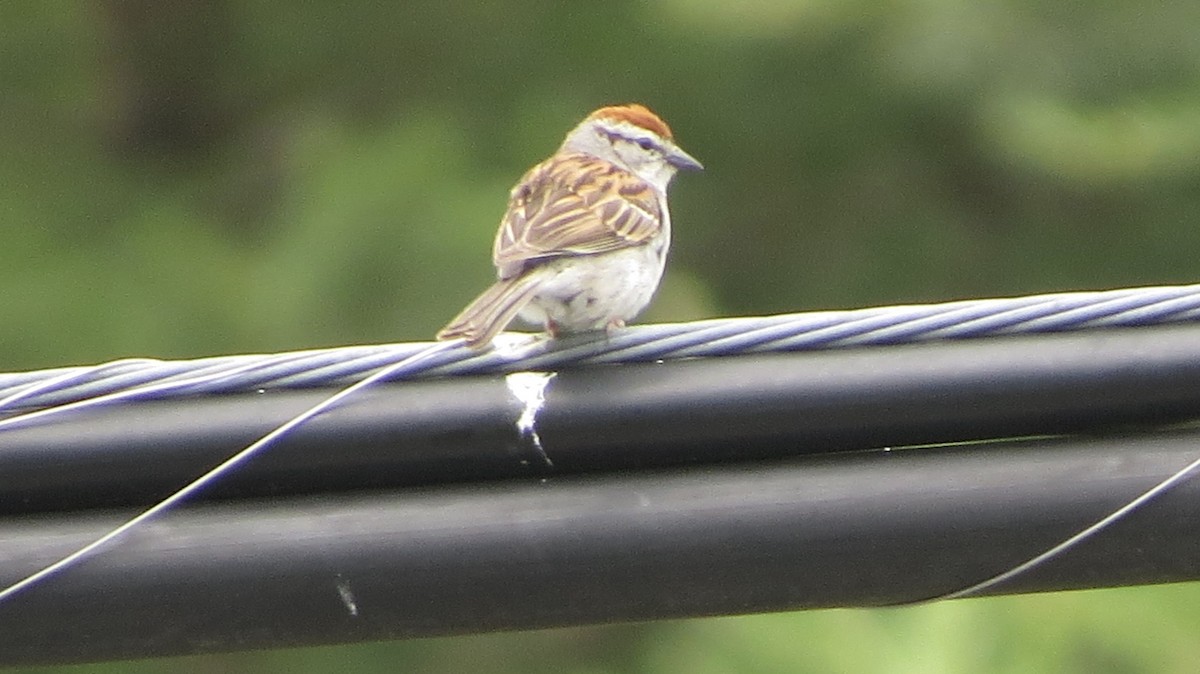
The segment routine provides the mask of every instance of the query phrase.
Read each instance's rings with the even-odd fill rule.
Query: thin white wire
[[[1164,493],[1187,480],[1200,466],[1200,457],[1144,492],[1121,507],[1089,526],[1039,554],[1003,572],[959,590],[922,600],[916,603],[924,603],[968,597],[983,592],[1032,569],[1089,539]]]
[[[58,573],[70,567],[114,541],[132,529],[172,508],[196,493],[263,450],[280,437],[362,389],[384,379],[405,367],[412,365],[450,348],[454,344],[435,344],[426,350],[415,354],[384,368],[328,397],[304,411],[177,490],[167,497],[89,543],[0,590],[0,603]]]

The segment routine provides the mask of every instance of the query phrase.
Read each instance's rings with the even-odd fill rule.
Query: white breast
[[[664,198],[660,207],[664,217],[663,234],[645,245],[600,254],[559,258],[544,263],[532,272],[543,276],[539,291],[519,314],[522,319],[540,327],[550,327],[552,332],[580,332],[603,329],[631,320],[647,306],[655,293],[663,273],[670,240],[670,221]]]

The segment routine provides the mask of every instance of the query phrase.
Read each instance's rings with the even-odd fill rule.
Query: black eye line
[[[613,142],[620,140],[627,142],[633,142],[645,151],[650,151],[661,152],[661,148],[652,140],[647,138],[641,138],[631,139],[624,135],[603,128],[599,130]]]

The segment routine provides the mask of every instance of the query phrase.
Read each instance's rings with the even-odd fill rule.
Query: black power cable
[[[570,369],[551,379],[533,425],[552,466],[543,462],[517,423],[525,410],[501,375],[381,385],[301,427],[193,505],[150,522],[84,562],[0,603],[0,665],[45,663],[801,608],[890,604],[941,596],[1013,567],[1091,524],[1200,456],[1200,431],[1163,426],[1200,417],[1200,326],[1192,325]],[[126,403],[66,414],[0,434],[0,585],[11,583],[101,535],[131,509],[151,503],[330,392],[317,389]],[[988,592],[1019,592],[1200,579],[1200,486],[1189,480],[1079,547]],[[980,441],[937,449],[911,445]]]

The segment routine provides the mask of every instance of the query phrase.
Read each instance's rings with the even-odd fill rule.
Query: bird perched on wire
[[[484,347],[517,316],[544,329],[551,335],[621,327],[647,306],[661,279],[671,236],[666,188],[678,170],[701,170],[703,165],[676,145],[669,126],[642,104],[600,107],[569,132],[557,152],[528,171],[514,188],[494,243],[493,260],[499,278],[436,335],[440,341],[461,338],[473,347]]]

